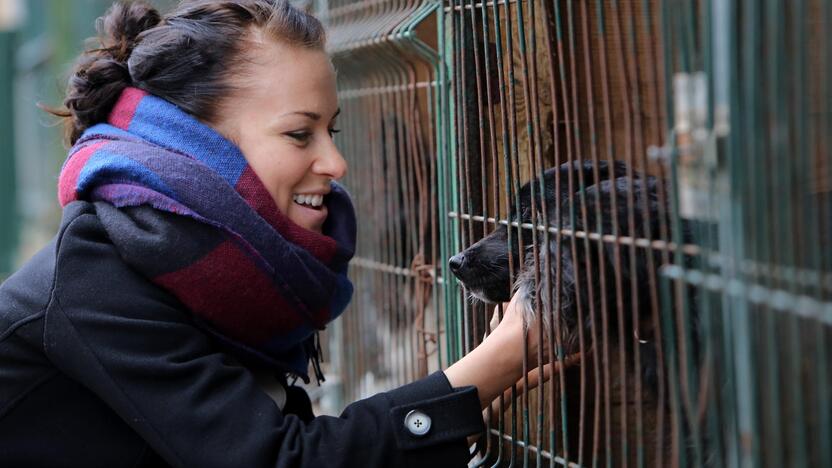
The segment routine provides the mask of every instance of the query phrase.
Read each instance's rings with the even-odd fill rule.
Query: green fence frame
[[[17,212],[15,154],[15,136],[13,102],[13,74],[15,54],[15,45],[16,33],[7,31],[0,31],[0,280],[10,273],[14,266],[14,261],[17,244],[18,218]]]

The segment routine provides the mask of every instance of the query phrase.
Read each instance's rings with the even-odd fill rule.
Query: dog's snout
[[[460,253],[455,255],[449,259],[449,266],[452,272],[456,274],[461,269],[465,259],[464,254]]]

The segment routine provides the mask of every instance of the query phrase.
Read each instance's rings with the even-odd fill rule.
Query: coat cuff
[[[393,404],[389,412],[398,449],[408,451],[407,458],[415,466],[423,461],[427,463],[433,463],[437,460],[445,460],[448,466],[465,466],[470,458],[466,436],[483,432],[483,421],[477,389],[473,386],[452,388],[444,373],[438,371],[421,380],[398,388],[387,393]],[[429,429],[423,435],[413,431],[413,414],[418,414],[429,421]],[[420,426],[424,429],[424,421],[420,421]]]

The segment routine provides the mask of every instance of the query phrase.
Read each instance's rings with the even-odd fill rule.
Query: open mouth
[[[293,202],[305,208],[321,211],[323,205],[324,195],[317,195],[313,194],[311,195],[295,194],[293,197]]]
[[[294,208],[292,218],[295,223],[305,228],[313,231],[320,232],[328,214],[327,206],[324,202],[325,195],[321,194],[315,194],[311,195],[303,194],[296,194],[293,197]]]

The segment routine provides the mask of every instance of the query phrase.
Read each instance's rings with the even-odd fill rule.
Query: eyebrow
[[[293,112],[283,115],[291,115],[296,114],[303,115],[315,121],[321,120],[321,115],[317,113],[308,111],[297,111]],[[341,110],[339,107],[334,114],[331,119],[334,119],[340,114]]]

